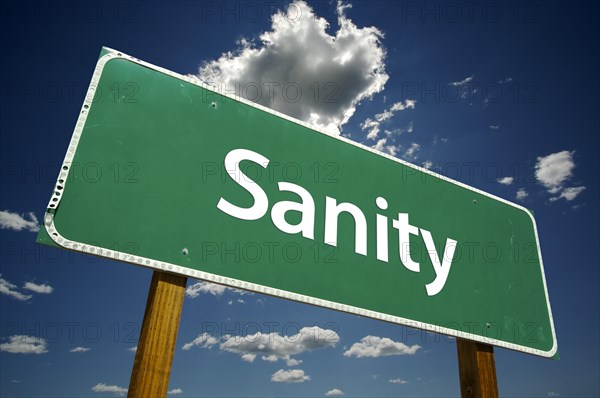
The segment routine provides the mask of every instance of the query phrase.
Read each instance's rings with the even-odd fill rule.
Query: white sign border
[[[418,166],[360,144],[342,136],[334,135],[284,114],[234,95],[217,90],[213,87],[204,83],[194,76],[185,76],[154,65],[110,48],[102,47],[106,54],[99,58],[83,104],[51,198],[44,219],[44,225],[51,239],[58,245],[64,248],[146,267],[158,270],[195,278],[239,289],[247,290],[362,316],[424,330],[497,346],[548,358],[554,356],[558,350],[554,324],[547,288],[536,223],[530,211],[519,205]],[[113,59],[124,59],[154,70],[279,117],[342,141],[422,172],[522,210],[531,218],[534,228],[537,248],[552,334],[553,346],[550,351],[544,351],[520,345],[417,321],[312,297],[217,275],[143,257],[69,240],[60,234],[54,224],[54,211],[58,208],[68,176],[86,120],[93,102],[97,87],[105,65]]]

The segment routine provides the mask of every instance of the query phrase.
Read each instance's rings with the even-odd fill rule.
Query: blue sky
[[[329,1],[301,3],[207,2],[10,3],[2,11],[0,212],[1,254],[0,283],[0,393],[1,397],[114,396],[126,392],[152,270],[35,245],[35,233],[46,206],[102,44],[182,74],[196,74],[226,85],[239,80],[282,82],[294,72],[306,95],[297,104],[275,100],[270,106],[338,132],[350,138],[532,209],[537,221],[561,359],[554,361],[496,348],[496,363],[500,394],[511,397],[590,397],[599,395],[598,274],[599,69],[598,6],[593,2],[560,2],[480,3],[389,1],[351,2],[352,7],[340,7]],[[443,397],[459,395],[456,347],[454,340],[399,326],[265,296],[200,285],[189,280],[169,387],[172,396],[283,396],[288,397],[337,395],[371,397],[428,396]],[[222,337],[228,334],[250,335],[271,332],[270,356],[252,358],[253,347]],[[317,104],[310,90],[309,59],[320,59],[321,95],[335,89],[340,101]],[[315,348],[294,337],[302,328],[316,327],[326,335]],[[298,25],[315,35],[309,43],[299,38]],[[331,49],[318,40],[338,35],[336,43]],[[339,67],[332,59],[354,53]],[[244,76],[237,75],[232,65],[244,66]],[[282,9],[277,26],[270,16]],[[340,32],[353,38],[345,43]]]

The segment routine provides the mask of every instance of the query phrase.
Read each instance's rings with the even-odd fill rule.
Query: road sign
[[[110,49],[104,49],[97,65],[50,202],[38,240],[44,243],[222,284],[547,357],[555,355],[557,346],[534,217],[525,208],[346,139],[319,131],[302,122],[230,94],[221,93],[193,77],[180,75]]]

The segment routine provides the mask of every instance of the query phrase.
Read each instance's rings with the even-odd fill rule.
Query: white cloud
[[[510,185],[514,182],[514,178],[512,177],[510,177],[506,176],[508,177],[503,177],[498,179],[497,182],[504,185]]]
[[[106,392],[113,393],[119,395],[124,395],[129,390],[126,388],[121,387],[114,385],[108,385],[104,383],[98,383],[98,384],[92,387],[92,391],[97,392]]]
[[[325,396],[340,396],[345,395],[342,390],[335,388],[325,393]]]
[[[460,81],[452,82],[449,85],[457,87],[459,87],[463,86],[472,81],[475,76],[474,74]]]
[[[272,18],[271,31],[261,33],[258,46],[248,40],[241,40],[239,48],[235,51],[224,54],[217,60],[206,63],[200,68],[199,77],[206,82],[215,84],[246,98],[319,127],[325,128],[332,133],[339,134],[339,126],[345,124],[354,113],[358,103],[382,91],[388,79],[385,69],[385,51],[380,42],[383,34],[375,27],[358,27],[345,15],[344,9],[349,7],[338,2],[337,13],[339,29],[332,35],[327,32],[329,25],[325,19],[317,16],[304,1],[296,0],[289,5],[286,11],[278,11]]]
[[[493,130],[498,130],[500,129],[500,125],[489,125],[489,128]]]
[[[210,294],[216,296],[222,296],[226,292],[233,292],[242,295],[252,295],[252,293],[245,291],[228,287],[221,285],[203,281],[194,284],[187,287],[185,293],[187,297],[191,298],[195,298],[202,294]]]
[[[167,395],[178,395],[183,393],[183,390],[180,388],[174,388],[176,389],[169,390],[167,393]]]
[[[39,285],[32,282],[26,282],[23,287],[25,289],[41,294],[48,294],[52,293],[54,289],[49,285],[45,284],[43,284]]]
[[[42,354],[47,353],[47,342],[42,338],[35,337],[24,335],[13,335],[8,338],[10,342],[0,344],[0,351],[18,354]]]
[[[376,150],[386,153],[392,156],[396,156],[399,149],[399,145],[398,147],[393,145],[386,145],[387,143],[387,138],[383,138],[379,140],[378,140],[376,144],[372,146],[370,146]]]
[[[129,351],[133,353],[136,353],[137,349],[137,346],[133,346],[135,347],[131,347],[127,349]]]
[[[207,282],[200,282],[195,284],[188,286],[185,293],[187,297],[194,298],[198,297],[201,293],[216,295],[214,296],[219,296],[223,294],[227,288],[226,286],[211,283]]]
[[[522,201],[527,197],[529,196],[529,195],[524,188],[519,188],[516,194],[516,199]]]
[[[375,115],[376,122],[382,122],[390,119],[394,116],[396,112],[405,110],[406,109],[415,109],[416,100],[407,99],[404,103],[402,101],[394,103],[389,109],[381,113]]]
[[[246,362],[253,362],[255,359],[257,355],[255,354],[251,354],[247,353],[242,355],[241,354],[241,359]]]
[[[84,347],[76,347],[70,350],[69,351],[69,352],[74,353],[83,353],[91,350],[90,348]]]
[[[433,164],[434,163],[429,160],[427,160],[422,164],[425,169],[429,169],[428,170],[432,168]]]
[[[472,76],[467,77],[462,80],[449,83],[449,86],[456,87],[457,93],[460,93],[460,98],[464,99],[468,99],[469,105],[473,105],[474,99],[474,95],[480,90],[477,88],[475,88],[475,85],[469,84],[474,80],[475,75],[470,75]],[[484,100],[484,106],[486,106],[489,101],[486,97]]]
[[[405,157],[409,159],[413,159],[413,160],[417,158],[417,153],[420,149],[420,144],[414,143],[414,141],[406,151],[404,155]]]
[[[242,360],[246,362],[253,362],[258,355],[263,361],[274,362],[281,360],[286,361],[288,366],[294,366],[303,362],[291,357],[306,352],[328,347],[334,347],[339,340],[337,333],[331,330],[315,327],[303,327],[296,335],[288,336],[282,336],[275,332],[267,334],[259,333],[243,336],[226,335],[217,339],[207,333],[203,333],[192,342],[184,344],[182,349],[188,350],[195,346],[199,346],[203,348],[209,348],[220,342],[219,348],[224,351],[239,354]]]
[[[25,301],[29,300],[33,296],[24,294],[16,290],[17,286],[13,284],[2,278],[0,273],[0,293],[7,295],[21,301]]]
[[[29,219],[30,220],[25,220],[25,214],[12,213],[10,210],[4,210],[0,212],[0,229],[11,229],[17,231],[26,230],[24,231],[39,232],[39,222],[37,218],[33,212],[26,213]]]
[[[393,379],[387,380],[390,382],[388,383],[397,384],[405,384],[408,382],[402,379],[398,378],[397,379]]]
[[[562,190],[564,183],[571,178],[575,164],[573,161],[573,156],[574,152],[570,152],[565,150],[560,152],[555,153],[542,157],[538,157],[535,169],[536,169],[535,174],[538,181],[540,183],[546,187],[549,193],[555,194]]]
[[[379,133],[380,129],[380,123],[376,121],[369,118],[368,118],[361,124],[361,128],[364,132],[364,130],[368,130],[367,139],[376,139]]]
[[[579,187],[575,187],[565,188],[561,193],[559,196],[550,198],[550,201],[555,201],[560,199],[563,198],[567,201],[571,201],[575,199],[578,195],[586,189],[585,185]]]
[[[287,366],[291,367],[296,366],[304,362],[302,360],[298,360],[293,358],[290,358],[286,360],[286,362]]]
[[[379,135],[381,123],[390,119],[394,116],[396,112],[405,110],[406,109],[414,109],[416,100],[407,99],[403,102],[398,102],[394,104],[388,109],[381,113],[375,115],[375,120],[367,118],[360,126],[363,131],[368,130],[367,139],[375,140]],[[410,122],[406,130],[400,129],[392,131],[388,130],[385,131],[388,136],[392,135],[395,132],[401,133],[405,131],[409,133],[413,132],[414,124]]]
[[[316,327],[303,327],[296,335],[288,336],[282,336],[274,332],[269,334],[259,333],[242,337],[238,336],[224,336],[220,345],[220,349],[226,351],[236,353],[242,356],[249,354],[254,356],[261,355],[261,359],[265,361],[273,361],[282,360],[294,362],[292,355],[296,355],[308,351],[329,347],[333,347],[339,340],[337,333],[331,330],[323,329]]]
[[[507,77],[503,80],[501,80],[497,83],[502,84],[511,83],[513,80],[513,78],[511,77]]]
[[[271,381],[275,382],[292,383],[301,383],[310,380],[310,376],[306,375],[304,371],[299,369],[286,370],[280,369],[271,376]]]
[[[406,99],[404,103],[398,102],[393,105],[392,109],[395,111],[407,109],[413,109],[415,108],[416,100],[412,99]]]
[[[361,339],[360,342],[354,343],[349,350],[345,351],[343,355],[347,357],[351,357],[354,356],[358,358],[369,357],[378,357],[396,355],[414,355],[421,347],[418,345],[408,346],[401,342],[396,342],[388,338],[383,338],[369,335]]]
[[[199,346],[205,348],[210,348],[218,343],[218,339],[205,332],[201,334],[192,341],[183,345],[182,350],[186,351],[190,349],[195,346]]]

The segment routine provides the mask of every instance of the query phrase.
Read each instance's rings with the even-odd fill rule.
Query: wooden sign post
[[[185,292],[187,277],[167,273],[160,271],[154,271],[150,287],[142,326],[128,391],[128,398],[166,397],[168,388],[172,361],[174,354],[177,335]]]
[[[498,398],[498,391],[493,347],[489,345],[463,339],[457,338],[457,345],[461,394],[462,398]]]

